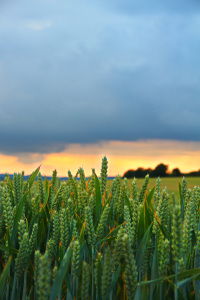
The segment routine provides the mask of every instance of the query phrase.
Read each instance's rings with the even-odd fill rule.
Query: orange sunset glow
[[[42,154],[35,153],[29,154],[25,153],[19,156],[17,154],[12,156],[0,154],[0,173],[9,173],[20,172],[24,170],[26,174],[30,174],[34,169],[41,165],[41,173],[48,176],[51,175],[53,170],[57,168],[58,176],[66,176],[69,169],[74,175],[81,166],[84,170],[87,176],[91,175],[91,169],[95,168],[97,174],[100,174],[101,162],[102,157],[106,155],[108,162],[108,175],[111,176],[122,175],[129,169],[137,169],[138,167],[153,168],[161,162],[169,166],[169,171],[177,167],[183,172],[188,172],[200,169],[200,142],[184,142],[160,140],[141,140],[143,141],[129,142],[116,141],[104,142],[97,144],[89,144],[85,145],[75,144],[71,144],[61,153]]]

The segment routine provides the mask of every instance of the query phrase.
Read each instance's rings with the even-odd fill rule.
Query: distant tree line
[[[156,169],[150,169],[152,168],[145,169],[141,167],[140,167],[136,170],[129,170],[124,173],[123,177],[130,178],[135,178],[133,177],[140,178],[144,178],[148,173],[150,176],[151,177],[178,177],[189,176],[187,177],[199,176],[200,178],[200,170],[198,171],[194,171],[187,173],[183,173],[178,169],[180,168],[174,168],[171,173],[169,172],[168,171],[168,165],[166,165],[162,163],[161,163],[154,168]]]

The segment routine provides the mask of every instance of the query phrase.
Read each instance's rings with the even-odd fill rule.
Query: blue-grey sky
[[[170,0],[166,1],[154,0],[133,0],[87,1],[48,0],[19,1],[0,1],[0,152],[4,154],[26,152],[48,153],[62,151],[69,143],[94,143],[111,140],[132,141],[140,139],[162,139],[200,141],[200,0]]]

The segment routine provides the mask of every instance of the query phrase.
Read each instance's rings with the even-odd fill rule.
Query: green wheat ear
[[[135,201],[137,197],[137,180],[135,177],[134,180],[133,179],[131,189],[132,195],[132,197]]]
[[[91,195],[95,188],[95,169],[92,169],[92,173],[89,183],[89,194]]]
[[[80,168],[78,171],[78,172],[80,176],[80,186],[82,191],[85,191],[86,189],[86,181],[85,174],[83,168]]]
[[[182,182],[182,186],[181,193],[183,202],[185,199],[186,194],[187,190],[187,179],[186,181],[185,177],[183,177]]]
[[[90,195],[89,202],[89,206],[93,216],[95,215],[96,204],[96,200],[94,196],[94,193]]]
[[[178,262],[182,255],[182,222],[180,205],[176,204],[175,205],[173,210],[172,223],[172,251],[175,263],[176,262]]]
[[[56,209],[56,210],[60,211],[62,207],[63,195],[64,188],[64,184],[61,184],[52,202],[52,209]]]
[[[195,233],[197,234],[198,230],[198,225],[200,217],[199,211],[200,199],[200,188],[196,186],[195,186],[193,190],[194,207],[193,210],[194,212],[193,225]]]
[[[38,223],[35,223],[33,226],[32,232],[29,240],[30,250],[30,254],[33,252],[36,241],[36,238],[38,230]]]
[[[118,230],[117,239],[116,237],[114,246],[113,255],[113,272],[115,272],[118,266],[119,266],[120,260],[122,257],[124,252],[122,251],[124,250],[123,247],[123,241],[122,241],[125,231],[123,227],[120,227],[119,232]]]
[[[97,228],[96,233],[96,234],[100,240],[103,237],[105,229],[107,222],[108,217],[110,209],[110,208],[107,204],[106,207],[105,207],[101,216],[100,221]]]
[[[134,233],[131,221],[129,209],[127,205],[125,205],[124,208],[124,215],[125,227],[125,231],[128,235],[130,239],[131,245],[132,247],[134,243],[135,243],[134,234]]]
[[[38,185],[39,199],[40,203],[44,203],[45,197],[44,189],[42,179],[41,173],[39,173],[38,176]]]
[[[6,228],[10,227],[10,231],[11,233],[13,229],[14,217],[14,210],[12,206],[10,197],[9,196],[8,189],[5,187],[4,186],[3,191],[2,205],[3,207],[3,217],[5,224]]]
[[[20,180],[17,174],[15,173],[14,172],[13,180],[14,196],[14,203],[16,206],[19,202],[20,198]]]
[[[102,298],[104,298],[106,294],[108,288],[111,282],[111,278],[112,272],[111,274],[112,266],[110,262],[112,261],[112,256],[111,251],[109,247],[107,247],[105,251],[104,260],[103,268],[102,279],[102,285],[101,290],[102,294]]]
[[[23,236],[26,231],[26,224],[24,219],[22,219],[19,221],[18,228],[18,235],[19,243],[20,245],[23,238]]]
[[[119,199],[117,203],[117,209],[119,216],[123,217],[124,215],[124,211],[125,195],[125,189],[124,185],[121,185],[120,189],[119,198]]]
[[[106,157],[105,156],[102,160],[101,173],[100,185],[101,189],[101,195],[103,195],[106,189],[107,179],[107,178],[108,162]]]
[[[71,189],[73,192],[73,199],[76,201],[78,198],[77,180],[74,178],[73,177],[70,171],[68,171],[68,178],[69,184],[71,188]]]
[[[85,228],[88,235],[88,242],[90,245],[94,245],[96,240],[95,232],[93,222],[91,211],[89,206],[85,207],[85,216],[86,226]]]
[[[79,237],[77,227],[77,222],[74,218],[73,220],[73,227],[72,236],[76,239],[74,240],[78,240]]]
[[[131,199],[130,197],[130,202],[131,214],[132,222],[133,238],[133,244],[135,247],[136,243],[138,230],[138,222],[139,206],[139,202],[138,198]]]
[[[184,220],[183,237],[183,249],[184,253],[187,253],[189,248],[190,248],[190,244],[192,239],[192,235],[193,225],[194,214],[193,210],[194,206],[194,199],[195,198],[191,197],[190,201],[188,201],[184,215]],[[188,197],[184,198],[187,199],[187,198]]]
[[[53,240],[55,247],[57,247],[59,243],[60,237],[59,219],[59,215],[57,211],[55,211],[53,217]]]
[[[26,231],[23,236],[23,238],[21,242],[20,247],[15,263],[15,270],[16,276],[19,280],[20,277],[23,273],[24,268],[26,268],[27,259],[29,255],[29,239],[28,234]]]
[[[78,240],[76,240],[73,244],[73,249],[72,264],[72,273],[75,278],[78,278],[78,274],[79,262],[80,249],[80,245]]]
[[[70,197],[68,200],[68,211],[70,219],[73,219],[74,215],[74,204],[72,199]]]
[[[55,265],[52,271],[52,280],[54,281],[56,277],[58,271],[58,267],[59,266]]]
[[[163,225],[167,225],[167,220],[168,222],[167,215],[168,215],[167,212],[169,201],[169,196],[166,189],[164,189],[159,197],[158,201],[159,201],[157,206],[156,209],[156,214],[158,218]],[[153,234],[158,235],[159,233],[158,223],[157,222],[156,217],[154,217],[153,224],[153,231],[152,229]],[[156,196],[157,198],[157,195]]]
[[[48,255],[47,253],[41,256],[40,255],[39,262],[38,281],[38,299],[40,300],[44,300],[48,299],[50,292],[51,275],[50,268],[50,260]]]
[[[99,270],[102,266],[102,254],[100,253],[99,252],[97,258],[96,256],[95,267],[95,282],[97,292],[98,290],[98,289],[99,283],[101,287],[101,278],[99,278]]]
[[[40,257],[41,255],[39,250],[36,250],[35,253],[35,261],[34,276],[34,280],[36,288],[37,290],[39,286],[39,276],[38,278],[39,274],[39,263]]]
[[[89,275],[88,264],[84,261],[82,265],[82,279],[81,296],[81,300],[88,300],[89,292]]]
[[[169,242],[166,238],[165,240],[161,231],[158,237],[158,241],[159,265],[159,274],[162,278],[163,277],[167,275],[167,268],[169,263],[169,259],[170,247]]]
[[[69,232],[67,216],[67,212],[66,208],[62,208],[62,210],[60,212],[60,223],[61,243],[64,249],[66,248],[69,240]]]
[[[52,259],[53,254],[54,256],[55,247],[55,243],[53,239],[51,237],[47,243],[47,253],[50,259],[51,257]]]
[[[124,253],[125,261],[125,284],[128,297],[128,299],[132,299],[137,287],[137,276],[138,274],[134,257],[133,252],[129,238],[127,234],[125,234],[123,238]]]
[[[146,192],[149,181],[149,175],[147,175],[146,174],[145,179],[142,186],[139,196],[139,203],[142,203],[144,199],[145,193]]]

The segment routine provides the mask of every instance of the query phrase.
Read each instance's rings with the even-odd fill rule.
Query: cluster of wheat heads
[[[68,182],[62,182],[56,177],[58,172],[54,171],[50,182],[46,179],[44,183],[38,169],[29,177],[28,181],[24,181],[24,174],[14,174],[13,180],[7,175],[0,188],[0,298],[13,300],[24,299],[59,299],[91,299],[95,300],[112,299],[199,299],[200,281],[200,221],[199,216],[200,194],[200,188],[195,186],[193,190],[187,189],[187,182],[184,178],[179,186],[179,200],[169,196],[167,188],[161,189],[161,178],[157,179],[154,188],[148,191],[149,175],[145,177],[142,188],[138,191],[136,178],[132,182],[132,187],[130,192],[127,187],[128,179],[117,176],[112,182],[111,188],[107,190],[107,160],[105,156],[102,160],[101,176],[98,178],[93,168],[91,177],[86,179],[84,171],[81,167],[75,176],[68,172]]]

